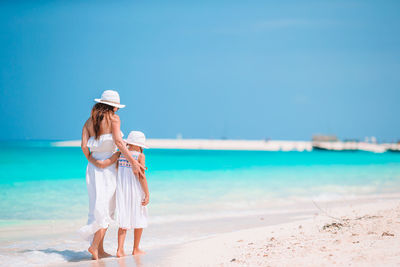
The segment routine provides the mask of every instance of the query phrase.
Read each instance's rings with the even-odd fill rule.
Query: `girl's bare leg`
[[[132,255],[136,255],[145,254],[145,252],[139,249],[139,245],[141,237],[143,230],[143,228],[138,228],[134,229],[134,245]]]
[[[110,254],[105,252],[103,244],[106,232],[108,228],[102,230],[105,230],[102,233],[102,238],[99,244],[98,252],[99,258],[111,257],[110,256],[112,255]]]
[[[97,260],[99,259],[98,252],[99,245],[101,241],[102,237],[102,233],[104,229],[99,229],[94,235],[94,237],[91,245],[88,249],[88,251],[92,254],[92,258],[93,260]]]
[[[124,244],[127,230],[125,229],[119,228],[118,231],[118,245],[116,257],[121,257],[125,256],[124,248]]]

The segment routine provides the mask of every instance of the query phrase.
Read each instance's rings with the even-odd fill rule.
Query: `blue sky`
[[[314,133],[336,134],[342,138],[361,138],[374,135],[384,142],[400,139],[400,127],[398,123],[400,89],[400,1],[165,1],[144,1],[1,1],[0,6],[0,119],[1,126],[0,139],[76,139],[80,137],[81,127],[89,115],[94,100],[104,89],[114,89],[120,92],[121,102],[128,106],[119,112],[124,133],[138,128],[152,138],[171,138],[180,133],[187,138],[235,138],[258,139],[263,138],[309,140]]]

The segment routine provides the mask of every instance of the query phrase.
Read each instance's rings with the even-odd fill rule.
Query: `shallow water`
[[[371,195],[397,193],[400,187],[400,154],[391,153],[377,154],[366,152],[279,152],[180,150],[146,150],[147,174],[151,193],[150,214],[150,227],[144,235],[143,244],[146,248],[154,248],[164,244],[183,242],[218,231],[195,230],[201,228],[201,222],[220,221],[254,217],[284,210],[291,210],[292,206],[301,202],[339,200]],[[27,255],[40,253],[39,259],[57,255],[45,250],[50,246],[64,249],[77,250],[75,255],[50,260],[46,263],[76,260],[87,257],[86,252],[78,253],[88,245],[75,237],[75,230],[85,223],[88,204],[85,180],[86,161],[80,148],[51,147],[50,142],[2,142],[0,146],[0,234],[0,259],[12,255],[21,261],[14,265],[40,265],[44,263],[26,262]],[[24,228],[38,230],[37,234],[25,239],[18,234]],[[40,232],[42,224],[53,228],[52,232],[45,236],[46,231]],[[167,230],[178,225],[185,231]],[[105,243],[114,246],[114,236]],[[10,236],[3,238],[6,230]],[[51,233],[63,238],[55,238]]]
[[[147,175],[151,192],[151,215],[158,220],[176,215],[230,211],[264,208],[272,200],[284,200],[290,198],[333,198],[343,194],[352,195],[396,192],[400,186],[400,154],[391,153],[377,154],[365,152],[275,152],[179,150],[147,150],[146,155],[148,170]],[[21,221],[55,219],[80,219],[86,216],[88,203],[85,180],[86,161],[79,148],[68,148],[52,147],[47,143],[23,142],[16,145],[0,144],[0,225],[13,224]]]

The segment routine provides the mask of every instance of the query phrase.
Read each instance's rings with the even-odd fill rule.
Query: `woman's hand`
[[[130,162],[132,166],[132,170],[135,176],[137,177],[141,177],[145,174],[144,173],[146,167],[141,164],[136,160],[133,160],[133,162]]]
[[[142,206],[146,206],[149,202],[149,195],[145,195],[145,197],[142,202]]]
[[[118,116],[119,115],[114,114],[111,119],[112,127],[112,133],[114,141],[116,145],[120,151],[130,163],[132,167],[132,170],[135,176],[139,177],[140,175],[144,175],[144,166],[143,166],[137,161],[133,158],[130,152],[122,139],[122,135],[120,129],[120,120]]]

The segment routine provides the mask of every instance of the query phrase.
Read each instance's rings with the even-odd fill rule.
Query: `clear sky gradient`
[[[400,139],[399,113],[400,87],[400,1],[217,1],[76,1],[0,1],[0,139],[78,139],[84,122],[89,115],[93,102],[106,89],[114,89],[120,92],[121,102],[128,106],[119,112],[123,131],[141,130],[152,138],[171,138],[180,133],[186,138],[302,139],[307,140],[315,133],[337,134],[341,138],[362,138],[373,135],[383,142]]]

